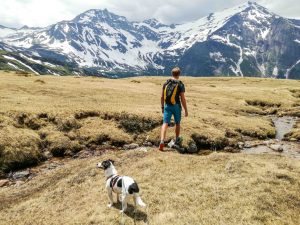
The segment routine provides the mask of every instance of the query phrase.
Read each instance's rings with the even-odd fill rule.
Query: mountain
[[[0,68],[9,59],[11,64],[17,61],[10,58],[17,59],[32,68],[39,74],[57,74],[64,75],[70,73],[75,74],[116,76],[155,75],[168,75],[172,67],[179,66],[183,69],[184,74],[195,76],[250,76],[300,79],[300,21],[283,18],[254,2],[247,3],[212,14],[198,20],[183,24],[166,25],[155,19],[150,19],[140,22],[133,22],[106,10],[93,9],[79,15],[70,21],[65,21],[43,28],[22,28],[18,30],[9,30],[6,35],[2,35],[0,26],[0,46],[3,50],[0,54]]]

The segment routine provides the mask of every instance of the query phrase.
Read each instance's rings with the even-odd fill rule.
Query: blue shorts
[[[170,124],[172,115],[174,115],[174,119],[176,124],[180,124],[181,120],[181,105],[179,104],[171,105],[165,104],[164,108],[164,112],[163,119],[164,123],[166,123]]]

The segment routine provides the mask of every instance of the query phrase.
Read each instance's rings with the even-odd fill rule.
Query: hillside
[[[297,20],[291,20],[277,15],[259,4],[249,1],[249,2],[218,12],[213,13],[197,20],[181,24],[165,25],[154,19],[137,22],[130,21],[124,17],[113,13],[107,10],[93,9],[86,11],[69,21],[64,21],[42,28],[34,28],[24,27],[20,29],[11,29],[0,26],[0,50],[6,51],[4,59],[0,59],[0,69],[25,70],[18,65],[20,61],[27,65],[26,71],[35,72],[41,74],[56,74],[65,75],[70,74],[93,75],[115,77],[123,77],[145,75],[168,75],[171,68],[178,65],[183,69],[183,73],[193,76],[224,76],[271,77],[293,79],[299,79],[300,63],[300,31]]]

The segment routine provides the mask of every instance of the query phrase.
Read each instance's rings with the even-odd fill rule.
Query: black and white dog
[[[119,176],[114,166],[114,161],[109,159],[110,160],[103,161],[102,163],[98,163],[97,166],[99,168],[104,169],[106,178],[106,189],[107,189],[110,202],[108,205],[109,209],[113,204],[113,193],[114,191],[117,195],[117,200],[122,202],[122,208],[121,212],[125,212],[127,208],[127,205],[128,197],[132,196],[134,200],[134,205],[137,206],[145,207],[146,206],[144,202],[142,200],[139,195],[139,188],[137,184],[131,177],[125,176]],[[119,198],[120,196],[121,194],[121,198]]]

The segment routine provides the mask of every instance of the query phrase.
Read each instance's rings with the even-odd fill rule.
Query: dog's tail
[[[136,182],[135,182],[129,186],[128,190],[129,194],[133,194],[134,196],[134,198],[136,205],[141,207],[145,207],[146,205],[142,200],[139,195],[139,188]]]
[[[135,200],[136,204],[137,205],[141,207],[146,207],[146,204],[143,202],[138,193],[134,193]]]

